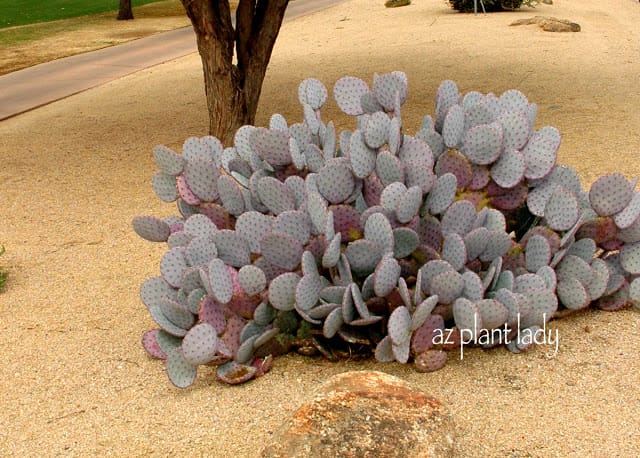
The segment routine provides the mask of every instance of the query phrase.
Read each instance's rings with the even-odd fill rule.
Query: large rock
[[[454,457],[454,424],[451,416],[440,401],[411,386],[402,380],[384,373],[375,371],[355,371],[341,374],[330,379],[320,387],[318,395],[312,400],[302,405],[294,414],[276,433],[272,443],[262,451],[263,458],[332,458],[339,457],[350,458],[403,458]]]

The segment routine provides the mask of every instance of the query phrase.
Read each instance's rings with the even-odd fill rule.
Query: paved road
[[[87,53],[64,58],[0,76],[0,120],[8,118],[149,67],[178,58],[197,51],[195,35],[191,26],[172,31],[161,33],[115,46]],[[285,14],[285,20],[297,17],[327,8],[344,0],[298,0],[290,3]]]

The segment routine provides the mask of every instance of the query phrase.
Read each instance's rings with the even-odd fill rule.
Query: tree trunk
[[[262,85],[268,64],[282,21],[288,0],[240,0],[236,14],[236,30],[233,28],[228,0],[181,0],[196,32],[198,49],[202,59],[209,120],[209,133],[217,137],[226,145],[230,145],[236,130],[243,125],[254,123]],[[237,49],[237,64],[233,64],[234,44]]]
[[[118,13],[117,20],[130,20],[134,19],[132,8],[132,0],[120,0]]]

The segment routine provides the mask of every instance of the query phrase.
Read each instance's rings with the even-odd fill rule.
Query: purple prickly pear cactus
[[[553,126],[535,130],[536,105],[517,89],[507,90],[499,96],[472,91],[462,95],[453,80],[444,81],[437,89],[435,114],[425,116],[416,134],[409,136],[400,111],[408,96],[408,77],[402,72],[374,75],[372,85],[351,75],[338,80],[333,89],[334,101],[345,114],[355,117],[352,128],[337,135],[335,123],[322,119],[322,110],[330,101],[327,89],[318,79],[305,79],[296,90],[304,119],[291,124],[281,115],[272,115],[266,127],[242,126],[226,149],[215,137],[188,138],[179,153],[160,145],[152,151],[159,170],[152,176],[152,188],[163,202],[176,202],[179,214],[165,219],[142,215],[131,222],[135,232],[147,241],[166,242],[168,249],[159,261],[160,275],[143,281],[139,296],[158,327],[143,334],[142,345],[150,356],[165,360],[168,377],[175,386],[186,387],[195,382],[199,365],[217,365],[216,378],[228,384],[244,383],[269,371],[275,355],[292,348],[306,353],[312,349],[332,359],[373,354],[379,362],[413,363],[417,371],[428,372],[443,368],[450,352],[468,344],[488,347],[503,345],[516,354],[532,346],[524,339],[493,338],[481,343],[478,339],[504,326],[538,333],[548,320],[591,306],[610,311],[640,304],[640,193],[635,190],[637,182],[615,172],[597,179],[587,193],[574,169],[556,164],[562,136]]]

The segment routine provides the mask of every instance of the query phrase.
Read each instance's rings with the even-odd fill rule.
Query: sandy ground
[[[0,294],[0,456],[256,456],[283,420],[328,376],[351,369],[379,369],[406,379],[447,403],[457,419],[459,456],[533,457],[562,456],[635,456],[640,448],[640,351],[640,313],[631,310],[615,313],[591,312],[550,323],[559,336],[558,354],[552,358],[550,345],[516,357],[503,349],[490,351],[470,350],[435,374],[420,374],[403,365],[347,362],[335,364],[294,355],[277,358],[274,369],[263,378],[236,388],[216,383],[210,370],[201,370],[195,385],[185,391],[173,387],[165,376],[162,362],[148,358],[138,342],[142,332],[154,325],[137,296],[141,281],[156,274],[164,246],[143,241],[133,233],[129,222],[137,214],[171,215],[175,207],[159,202],[149,186],[154,167],[151,150],[157,143],[178,147],[187,136],[206,134],[207,119],[199,58],[196,54],[141,72],[0,123],[2,221],[0,240],[8,249],[0,264],[11,272],[6,289]],[[415,133],[424,114],[433,112],[433,94],[442,79],[455,79],[463,91],[501,92],[515,86],[539,104],[538,126],[554,125],[563,133],[560,162],[577,167],[586,185],[605,172],[622,171],[628,176],[640,176],[640,91],[637,78],[640,73],[640,5],[634,0],[555,0],[554,5],[484,16],[456,14],[441,0],[415,0],[408,8],[384,9],[382,1],[353,0],[323,12],[287,23],[280,34],[265,85],[258,124],[264,125],[272,112],[281,112],[292,122],[302,119],[295,89],[303,77],[317,77],[330,86],[345,73],[371,80],[373,72],[406,71],[411,92],[402,114],[406,132]],[[581,33],[549,34],[534,26],[508,27],[509,22],[539,13],[579,22]],[[332,104],[324,112],[324,119],[337,118],[341,127],[353,126]]]

